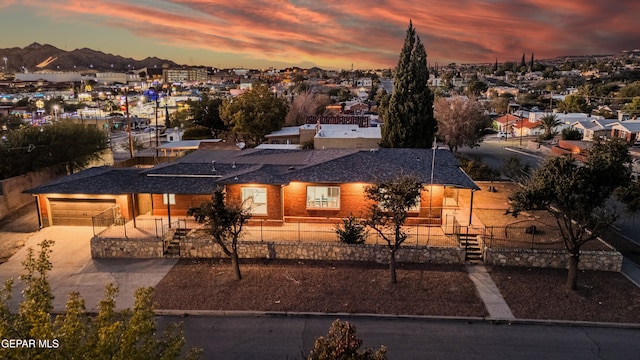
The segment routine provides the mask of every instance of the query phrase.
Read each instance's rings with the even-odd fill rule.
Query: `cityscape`
[[[634,358],[640,321],[640,238],[638,208],[640,181],[640,51],[626,41],[634,32],[613,26],[588,48],[568,47],[561,53],[540,36],[528,46],[484,53],[478,40],[455,56],[453,36],[465,26],[436,37],[420,12],[385,35],[363,15],[352,20],[380,39],[380,46],[356,54],[356,44],[346,41],[339,56],[293,36],[301,20],[335,25],[321,40],[351,30],[341,17],[327,17],[334,5],[317,6],[287,1],[292,17],[217,3],[218,15],[193,2],[159,4],[149,16],[149,2],[132,5],[116,2],[130,11],[125,17],[104,6],[94,21],[105,26],[138,20],[141,34],[173,11],[184,25],[166,21],[165,36],[176,36],[179,26],[205,26],[206,19],[256,20],[254,36],[235,26],[222,30],[216,22],[181,38],[196,41],[226,33],[228,43],[242,40],[245,50],[199,48],[191,59],[170,55],[163,46],[142,55],[123,45],[123,53],[106,49],[110,43],[68,50],[44,41],[0,49],[0,281],[9,281],[0,296],[0,358],[107,356],[163,358],[357,358],[370,359],[502,357],[565,358]],[[42,10],[67,10],[66,20],[89,13],[85,6],[34,2]],[[586,20],[603,9],[563,5]],[[207,62],[204,52],[229,52],[229,60]],[[467,15],[489,14],[495,4],[484,2]],[[17,16],[25,16],[30,5],[3,5]],[[255,43],[262,39],[273,39],[271,53]],[[281,25],[280,31],[257,19],[262,15]],[[541,20],[546,38],[555,27]],[[56,17],[35,14],[46,23]],[[533,14],[547,14],[540,3]],[[635,7],[619,0],[621,10]]]

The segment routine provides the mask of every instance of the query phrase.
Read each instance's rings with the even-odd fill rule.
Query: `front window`
[[[242,201],[243,207],[249,211],[253,215],[267,215],[267,189],[263,187],[242,187]]]
[[[175,205],[176,203],[175,198],[175,194],[163,194],[163,204],[166,205]]]
[[[335,186],[307,186],[307,208],[332,208],[336,209],[340,207],[340,188]]]

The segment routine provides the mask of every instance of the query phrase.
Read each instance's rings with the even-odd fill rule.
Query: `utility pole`
[[[131,124],[129,111],[128,94],[128,88],[125,88],[125,104],[127,123],[128,140],[129,146],[130,158],[134,158],[133,138],[132,137]]]
[[[158,94],[156,94],[155,107],[155,121],[156,141],[156,162],[159,155],[159,135],[158,116],[158,111],[159,103]]]

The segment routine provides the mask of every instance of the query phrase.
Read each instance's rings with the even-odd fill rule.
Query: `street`
[[[520,138],[510,138],[507,140],[501,139],[493,135],[487,135],[479,147],[471,148],[466,147],[458,149],[458,152],[473,158],[479,158],[487,165],[494,169],[499,170],[503,167],[505,159],[515,156],[519,158],[523,166],[528,165],[532,168],[537,168],[542,155],[527,154],[519,151],[512,151],[509,149],[517,149],[520,145]],[[526,145],[527,138],[523,138],[522,144]]]
[[[354,317],[336,316],[186,316],[159,316],[158,321],[160,328],[171,322],[183,321],[188,347],[197,347],[205,350],[203,359],[303,359],[309,353],[316,337],[327,334],[331,323],[336,318],[349,321],[357,327],[357,337],[363,340],[363,348],[378,348],[381,344],[387,347],[389,359],[630,359],[637,358],[640,329],[609,328],[605,327],[535,324],[493,324],[478,320],[449,320],[429,319]]]

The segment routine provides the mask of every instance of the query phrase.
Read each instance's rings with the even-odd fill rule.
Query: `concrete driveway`
[[[54,226],[30,233],[25,233],[25,245],[6,262],[0,265],[0,280],[3,284],[6,279],[13,278],[15,285],[11,305],[14,310],[22,298],[20,292],[24,288],[17,278],[24,273],[22,263],[26,257],[29,248],[33,248],[36,255],[40,252],[38,244],[43,240],[47,239],[55,241],[51,255],[52,269],[49,274],[49,278],[52,290],[55,297],[53,301],[54,311],[64,311],[69,292],[77,291],[85,300],[85,306],[88,311],[95,311],[100,301],[103,297],[106,284],[112,283],[119,287],[119,293],[116,302],[116,308],[121,309],[133,307],[134,301],[133,295],[136,289],[142,287],[155,286],[176,263],[178,259],[92,259],[90,255],[90,240],[93,235],[93,229],[89,227],[65,226]]]

